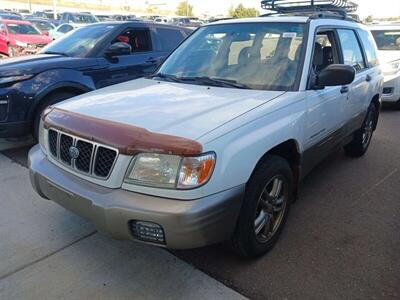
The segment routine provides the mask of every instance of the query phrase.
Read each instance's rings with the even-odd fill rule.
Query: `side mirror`
[[[338,86],[347,85],[353,82],[355,78],[356,71],[354,67],[348,65],[338,64],[333,64],[328,66],[324,69],[317,75],[316,82],[316,87],[321,88],[329,86]]]
[[[4,30],[0,30],[0,35],[6,35],[6,31],[3,29]]]
[[[130,44],[123,42],[117,42],[113,44],[106,50],[105,54],[110,57],[125,55],[127,55],[131,54],[132,50],[132,48]]]

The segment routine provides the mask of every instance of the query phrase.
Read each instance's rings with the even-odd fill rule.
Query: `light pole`
[[[57,15],[56,10],[57,2],[56,4],[57,0],[53,0],[53,17],[56,21],[57,19]]]
[[[189,14],[189,0],[186,0],[186,15],[188,18]]]

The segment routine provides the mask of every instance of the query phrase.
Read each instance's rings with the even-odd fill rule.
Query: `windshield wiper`
[[[69,55],[63,52],[51,51],[46,51],[41,53],[43,54],[58,55],[69,57]]]
[[[220,78],[202,76],[200,77],[184,77],[178,78],[182,81],[191,81],[213,86],[224,87],[230,87],[242,89],[250,89],[250,87],[244,84],[240,83],[235,80]]]
[[[156,73],[158,74],[151,75],[150,78],[159,78],[174,82],[182,82],[180,78],[174,75],[167,74],[161,73]]]

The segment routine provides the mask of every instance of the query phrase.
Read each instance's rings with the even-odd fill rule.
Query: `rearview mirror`
[[[347,85],[353,82],[355,78],[356,71],[354,67],[348,65],[340,64],[331,64],[324,69],[317,75],[316,82],[316,86],[319,88],[323,88],[329,86],[338,86]]]
[[[123,42],[117,42],[113,44],[106,50],[105,54],[110,57],[125,55],[127,55],[131,54],[132,50],[132,48],[130,44]]]

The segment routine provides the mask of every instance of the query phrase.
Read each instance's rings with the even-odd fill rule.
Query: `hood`
[[[147,79],[136,80],[113,86],[73,98],[56,106],[60,109],[96,118],[143,128],[152,132],[182,137],[196,140],[214,129],[251,110],[283,94],[285,92],[267,91],[257,91],[184,84],[163,82]]]
[[[8,37],[11,43],[15,43],[17,41],[24,43],[31,44],[47,44],[51,42],[51,40],[48,36],[44,35],[36,35],[16,34],[9,34]]]
[[[13,58],[4,60],[0,60],[0,77],[15,76],[26,74],[37,74],[50,69],[62,68],[65,69],[84,69],[93,66],[97,65],[97,60],[94,58],[81,58],[67,57],[59,55],[37,54],[33,55]]]
[[[396,60],[400,60],[400,49],[399,51],[383,50],[379,50],[378,53],[379,59],[381,64],[385,64]]]

